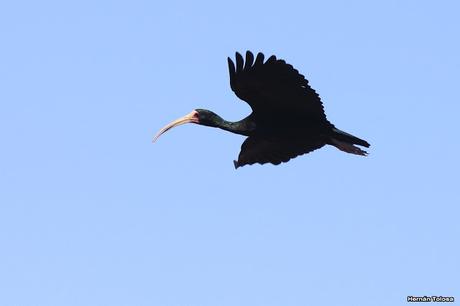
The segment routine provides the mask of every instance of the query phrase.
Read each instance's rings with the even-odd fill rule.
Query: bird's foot
[[[367,152],[352,144],[346,142],[340,141],[336,139],[332,138],[332,142],[335,147],[342,151],[356,155],[367,156],[368,154]]]

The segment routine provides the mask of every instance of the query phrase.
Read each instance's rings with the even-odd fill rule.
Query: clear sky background
[[[0,11],[0,305],[112,305],[188,306],[406,305],[407,295],[445,295],[460,299],[460,234],[459,157],[460,5],[458,1],[237,1],[2,1]],[[232,161],[237,157],[243,137],[208,127],[188,125],[173,129],[152,145],[151,138],[165,124],[197,108],[210,109],[229,120],[238,120],[248,115],[251,108],[235,96],[229,86],[226,57],[248,50],[276,55],[295,66],[321,95],[329,120],[338,127],[372,143],[368,158],[346,154],[329,146],[279,166],[257,165],[234,169]]]

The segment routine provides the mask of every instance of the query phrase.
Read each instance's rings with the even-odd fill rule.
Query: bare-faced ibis
[[[276,165],[301,155],[320,148],[327,144],[348,153],[365,156],[367,152],[354,145],[370,147],[368,142],[338,129],[327,120],[320,97],[309,85],[308,81],[291,65],[273,55],[265,61],[263,53],[258,53],[255,59],[251,52],[247,50],[245,61],[240,54],[236,52],[236,64],[228,57],[228,63],[231,88],[238,97],[248,103],[252,109],[252,113],[242,120],[235,122],[227,121],[211,111],[203,109],[197,109],[162,128],[155,137],[154,141],[165,132],[176,126],[187,123],[193,123],[222,129],[234,133],[248,136],[242,145],[238,160],[234,162],[235,168],[256,163],[262,164],[269,163]]]

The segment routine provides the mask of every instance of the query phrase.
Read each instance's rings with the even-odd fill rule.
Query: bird
[[[231,122],[224,119],[210,110],[202,109],[195,109],[190,113],[170,123],[161,129],[154,138],[153,143],[164,133],[174,127],[188,123],[192,123],[217,128],[247,137],[242,144],[237,160],[233,161],[235,169],[247,165],[270,163],[276,165],[287,162],[296,157],[316,150],[326,145],[331,145],[344,152],[365,157],[368,153],[357,146],[369,148],[370,144],[366,141],[336,128],[326,117],[320,96],[310,86],[308,80],[291,65],[273,55],[266,60],[264,54],[260,52],[254,57],[253,52],[247,51],[244,58],[240,53],[236,52],[234,61],[228,56],[228,66],[231,88],[238,98],[248,103],[253,112],[245,118],[236,122]]]

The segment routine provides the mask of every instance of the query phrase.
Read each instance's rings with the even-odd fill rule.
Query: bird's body
[[[188,115],[173,122],[161,130],[155,139],[167,130],[177,125],[189,122],[220,128],[235,133],[248,136],[242,145],[238,160],[234,162],[236,168],[248,164],[261,163],[271,163],[276,165],[298,156],[320,148],[327,144],[332,145],[345,152],[365,156],[366,152],[355,146],[355,144],[366,147],[370,146],[367,142],[352,135],[339,130],[327,120],[322,103],[317,93],[309,86],[308,81],[291,66],[284,61],[272,56],[264,62],[264,54],[258,53],[256,59],[248,50],[245,61],[240,54],[236,52],[236,64],[228,57],[228,62],[231,88],[239,98],[247,102],[252,107],[252,113],[242,120],[235,122],[226,121],[211,111],[200,109],[195,110]]]

